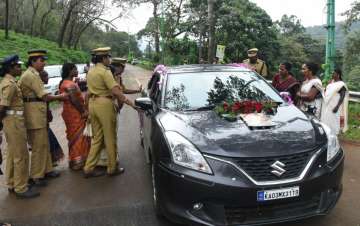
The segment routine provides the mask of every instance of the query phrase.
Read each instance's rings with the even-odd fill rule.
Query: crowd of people
[[[84,95],[75,81],[78,74],[77,66],[72,63],[66,63],[62,66],[61,81],[59,85],[59,95],[52,95],[43,87],[48,81],[48,74],[44,69],[47,58],[47,50],[32,50],[28,52],[27,69],[22,73],[22,62],[17,55],[6,56],[1,63],[0,74],[2,78],[0,85],[0,118],[7,143],[5,176],[9,193],[14,194],[19,198],[33,198],[41,195],[38,188],[47,186],[49,179],[60,177],[60,173],[53,168],[64,156],[63,150],[49,126],[53,117],[48,104],[53,101],[61,101],[63,105],[62,117],[66,127],[66,137],[68,141],[69,159],[69,168],[73,170],[83,170],[85,178],[95,177],[104,175],[113,176],[119,175],[124,172],[124,168],[119,167],[116,138],[117,134],[116,125],[117,115],[124,103],[138,111],[139,109],[124,94],[140,93],[142,89],[141,85],[138,90],[127,89],[123,83],[121,77],[125,67],[126,59],[117,58],[111,60],[110,47],[93,49],[92,60],[94,66],[88,68],[87,79],[88,92]]]
[[[87,65],[87,93],[84,95],[75,81],[78,74],[77,66],[72,63],[66,63],[62,66],[61,81],[59,85],[59,95],[52,95],[45,90],[44,85],[48,80],[48,75],[44,68],[47,58],[47,50],[30,50],[25,70],[22,74],[22,63],[17,55],[8,56],[1,63],[0,75],[2,79],[0,86],[0,118],[7,143],[7,150],[5,176],[9,192],[20,198],[32,198],[40,195],[39,190],[33,188],[47,186],[49,179],[60,177],[60,173],[53,168],[56,163],[64,157],[63,151],[49,125],[52,120],[52,114],[48,104],[53,101],[61,101],[63,105],[62,117],[66,127],[66,136],[68,143],[69,168],[73,170],[83,170],[85,178],[95,177],[104,175],[113,176],[122,174],[125,169],[119,166],[119,159],[117,149],[117,115],[124,103],[139,111],[132,101],[126,98],[125,94],[139,93],[143,89],[133,90],[125,87],[121,76],[125,67],[126,60],[119,58],[111,58],[110,47],[93,49],[92,56],[93,66]],[[312,63],[304,63],[302,67],[303,82],[297,81],[291,71],[292,67],[291,63],[285,62],[280,64],[278,73],[273,77],[272,84],[280,93],[287,93],[299,108],[313,115],[326,124],[337,134],[340,132],[340,121],[341,115],[347,116],[347,104],[348,90],[342,79],[342,74],[341,70],[336,69],[329,84],[324,88],[322,82],[317,76],[319,65]],[[268,76],[268,70],[265,62],[257,57],[258,49],[254,48],[248,51],[249,58],[243,62],[264,77]],[[16,82],[16,76],[21,78]]]
[[[329,126],[334,133],[338,135],[342,129],[344,133],[347,129],[347,121],[348,97],[349,93],[346,85],[342,79],[342,71],[339,69],[335,69],[332,74],[332,78],[326,87],[323,86],[322,82],[317,75],[320,69],[318,64],[311,62],[303,63],[301,71],[303,78],[301,83],[295,77],[291,71],[292,67],[291,63],[287,62],[284,62],[279,65],[278,73],[273,77],[272,82],[273,87],[281,93],[287,93],[290,97],[293,103],[299,107],[303,111],[313,115],[322,122]],[[257,55],[258,49],[254,48],[247,51],[249,58],[243,62],[259,74],[265,77],[268,75],[265,62],[259,59]]]

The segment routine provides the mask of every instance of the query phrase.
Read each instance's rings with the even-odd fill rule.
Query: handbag
[[[93,136],[91,124],[89,118],[86,122],[86,123],[83,133],[84,136],[92,137]]]

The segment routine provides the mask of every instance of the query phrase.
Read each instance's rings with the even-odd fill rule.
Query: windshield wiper
[[[210,106],[206,106],[195,108],[186,109],[185,111],[202,111],[211,110],[215,108],[215,106],[213,105],[208,105]]]
[[[245,84],[244,87],[245,87],[251,84],[253,82],[261,80],[257,78],[256,79],[252,79]]]

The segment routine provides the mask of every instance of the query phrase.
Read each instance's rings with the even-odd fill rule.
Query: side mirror
[[[145,111],[146,110],[152,109],[152,102],[150,98],[146,97],[140,97],[142,98],[137,98],[135,101],[135,105]]]

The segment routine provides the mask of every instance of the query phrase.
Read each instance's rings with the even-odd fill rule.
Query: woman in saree
[[[323,104],[322,109],[321,117],[321,121],[327,125],[332,129],[334,133],[338,135],[341,129],[340,119],[342,115],[344,119],[344,124],[342,130],[344,133],[348,129],[347,124],[347,118],[348,114],[347,114],[349,94],[348,89],[346,85],[342,80],[342,71],[338,69],[335,69],[332,76],[332,80],[330,82],[327,86],[325,91]]]
[[[78,72],[75,64],[69,63],[65,63],[62,68],[62,80],[59,87],[61,93],[65,92],[69,94],[69,100],[63,102],[63,109],[62,116],[66,126],[66,133],[68,141],[69,155],[69,167],[74,170],[81,170],[85,163],[90,149],[90,145],[91,141],[90,137],[83,135],[84,130],[86,125],[86,121],[88,116],[88,112],[85,106],[85,102],[79,87],[73,80],[78,74]]]
[[[300,90],[297,94],[299,101],[299,106],[301,110],[315,116],[316,118],[320,119],[322,101],[323,93],[323,88],[321,80],[316,76],[319,69],[318,65],[314,63],[306,63],[302,65],[302,72],[305,79],[302,84]]]
[[[272,84],[275,89],[280,92],[288,92],[294,103],[295,104],[297,104],[297,100],[296,95],[300,88],[300,83],[293,77],[291,72],[292,66],[290,63],[286,62],[280,64],[279,68],[279,72],[275,75],[272,81]]]
[[[50,127],[49,124],[53,119],[52,111],[50,110],[49,103],[47,103],[47,110],[48,130],[48,134],[49,140],[50,150],[52,161],[54,167],[58,165],[59,161],[63,159],[64,158],[64,154],[60,144],[59,143],[54,133]],[[40,77],[44,84],[48,84],[48,79],[49,81],[48,74],[44,69],[43,71],[39,73]]]

